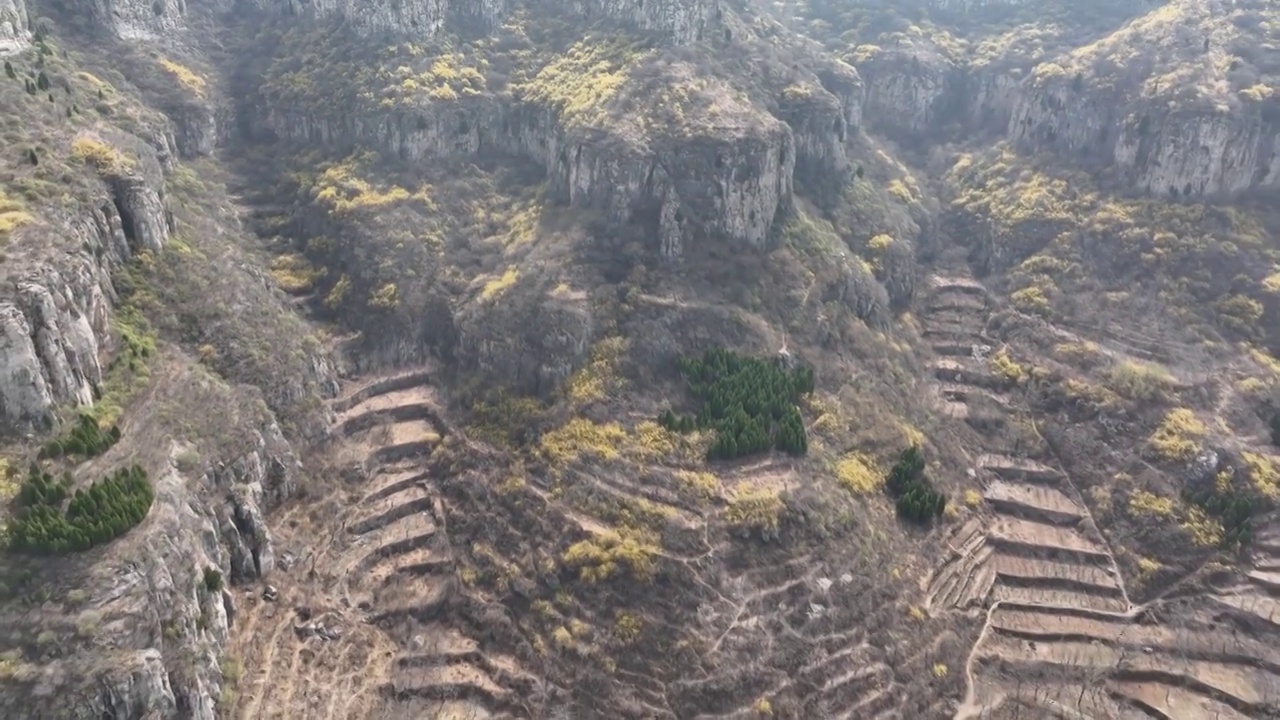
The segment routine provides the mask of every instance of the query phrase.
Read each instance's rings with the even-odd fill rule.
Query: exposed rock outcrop
[[[712,24],[720,14],[719,0],[575,0],[574,5],[578,11],[588,17],[603,16],[639,29],[658,33],[668,37],[677,44],[686,44],[703,40]]]
[[[975,16],[996,17],[1013,12],[1026,12],[1047,13],[1062,6],[1055,0],[905,0],[904,5],[921,7],[950,19],[965,19]],[[1164,0],[1079,0],[1072,4],[1072,11],[1080,13],[1118,13],[1122,12],[1139,13],[1161,4]]]
[[[914,136],[937,129],[947,120],[946,114],[953,109],[949,99],[956,96],[962,77],[961,69],[928,42],[917,42],[902,46],[865,50],[858,60],[858,69],[866,84],[866,112],[871,126],[879,132],[895,137]]]
[[[596,329],[593,317],[582,300],[545,293],[546,288],[532,288],[530,292],[518,287],[495,302],[480,303],[469,307],[459,318],[459,359],[466,367],[507,387],[530,393],[546,393],[558,386],[580,365],[590,346]]]
[[[25,49],[30,43],[29,20],[25,0],[0,0],[0,55],[10,55]]]
[[[262,519],[268,499],[282,500],[294,485],[299,463],[268,414],[233,419],[232,407],[239,412],[253,405],[251,396],[189,373],[171,379],[176,385],[201,385],[208,410],[224,412],[225,432],[240,433],[245,440],[220,448],[233,456],[204,472],[183,465],[184,456],[196,454],[196,448],[172,445],[165,454],[147,453],[158,463],[151,474],[157,497],[145,522],[114,543],[110,558],[84,569],[88,599],[72,618],[82,636],[89,622],[98,638],[109,639],[110,650],[100,654],[68,651],[60,659],[25,659],[4,682],[9,697],[39,697],[25,705],[30,717],[94,720],[104,717],[214,720],[224,685],[236,678],[225,678],[222,664],[231,621],[231,595],[210,577],[238,580],[264,577],[273,567],[272,535]]]
[[[1263,103],[1240,101],[1176,109],[1164,102],[1132,99],[1091,88],[1076,89],[1069,78],[1055,78],[1046,82],[1025,84],[1011,117],[1010,134],[1017,144],[1029,150],[1051,149],[1063,155],[1093,159],[1114,167],[1127,184],[1145,192],[1178,196],[1222,195],[1280,183],[1280,115]]]
[[[1026,152],[1050,151],[1063,158],[1111,168],[1125,185],[1150,194],[1197,197],[1230,194],[1280,183],[1280,100],[1258,76],[1266,62],[1253,69],[1244,59],[1215,56],[1219,47],[1248,56],[1251,27],[1261,26],[1260,6],[1178,1],[1122,27],[1086,50],[1047,61],[1035,53],[1019,55],[1017,50],[1001,60],[958,60],[917,29],[890,37],[885,47],[864,46],[853,54],[867,84],[867,112],[878,132],[925,141],[1000,131]],[[968,12],[991,4],[985,2],[940,2],[940,8]],[[1160,4],[1137,1],[1109,9],[1110,13],[1140,12]]]
[[[844,145],[849,133],[849,112],[837,96],[822,88],[805,85],[796,85],[786,88],[779,102],[778,116],[791,127],[794,136],[797,158],[796,169],[803,175],[814,175],[826,180],[836,179],[837,183],[849,165]]]
[[[551,197],[568,205],[596,210],[617,225],[648,217],[657,223],[663,255],[677,257],[684,242],[698,234],[722,238],[754,247],[764,247],[776,214],[790,202],[797,148],[791,128],[723,88],[712,88],[691,104],[692,111],[706,112],[709,118],[665,117],[652,121],[620,116],[601,126],[577,126],[551,103],[536,101],[507,106],[492,100],[429,107],[418,112],[393,115],[318,119],[299,113],[272,112],[268,127],[279,136],[342,147],[361,141],[411,161],[465,155],[491,149],[535,161],[547,169]],[[816,161],[836,166],[844,161],[837,133],[848,124],[841,116],[852,114],[819,87],[827,107],[798,123],[806,132],[806,153]],[[676,67],[671,82],[680,83],[682,68]]]
[[[209,155],[224,142],[225,138],[233,124],[233,119],[228,112],[220,112],[212,109],[204,103],[192,103],[181,107],[170,108],[167,113],[173,124],[173,133],[174,145],[180,158],[193,158]]]
[[[316,0],[312,3],[301,0],[254,0],[259,6],[267,10],[286,12],[291,15],[310,16],[321,18],[338,17],[366,31],[385,32],[423,37],[432,37],[442,30],[451,4],[463,0]]]
[[[472,0],[471,2],[452,0],[449,6],[447,21],[450,26],[462,32],[481,32],[489,30],[499,25],[505,17],[509,0]]]
[[[376,0],[369,2],[354,0],[254,0],[258,7],[272,11],[284,11],[292,15],[311,15],[318,18],[339,17],[367,32],[384,32],[417,37],[433,37],[446,28],[473,31],[490,29],[501,23],[508,10],[507,0]],[[680,44],[700,41],[719,12],[719,0],[576,0],[570,6],[573,11],[590,18],[601,17],[639,29],[663,35]]]
[[[219,515],[219,528],[222,541],[228,552],[232,579],[237,581],[266,577],[275,567],[275,557],[270,531],[264,517],[263,509],[278,506],[296,490],[295,473],[300,466],[278,426],[272,421],[250,435],[251,444],[245,453],[208,472],[202,480],[205,485],[226,489],[226,500]]]
[[[110,273],[137,250],[159,251],[167,239],[169,229],[156,181],[135,177],[116,181],[113,197],[68,223],[65,231],[80,249],[32,269],[16,282],[16,293],[0,302],[0,396],[0,423],[6,429],[24,431],[48,427],[57,403],[91,404],[103,379],[99,354],[110,349],[109,316],[115,293]]]
[[[96,24],[109,29],[119,39],[132,41],[156,39],[176,31],[184,26],[184,17],[187,11],[186,0],[83,0],[77,4]]]

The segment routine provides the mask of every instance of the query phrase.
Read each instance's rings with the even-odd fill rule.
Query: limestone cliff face
[[[111,197],[68,222],[65,230],[81,249],[31,269],[16,281],[13,291],[0,299],[0,425],[6,430],[28,431],[49,427],[55,405],[62,403],[91,404],[102,380],[101,355],[110,350],[109,320],[115,293],[110,272],[139,250],[160,251],[171,229],[161,200],[162,180],[131,177],[116,181]]]
[[[843,63],[835,62],[818,72],[819,84],[795,84],[784,89],[775,114],[792,129],[796,150],[796,171],[818,183],[841,184],[848,171],[849,164],[845,148],[846,140],[861,129],[864,88],[857,71]]]
[[[1250,45],[1247,36],[1209,40],[1201,34],[1189,41],[1180,27],[1231,27],[1226,5],[1177,2],[1164,11],[1143,16],[1079,56],[1063,54],[1055,63],[1032,55],[971,62],[954,59],[921,33],[893,36],[884,47],[865,46],[854,52],[854,61],[866,82],[866,108],[869,126],[885,134],[925,143],[989,134],[1007,138],[1026,153],[1051,152],[1068,162],[1108,168],[1128,187],[1148,194],[1197,197],[1229,194],[1279,184],[1277,150],[1280,145],[1280,104],[1264,83],[1248,89],[1248,69],[1227,70],[1240,61],[1218,60],[1206,48]],[[956,3],[952,9],[971,9],[971,3]],[[1131,10],[1142,10],[1148,4],[1135,1]]]
[[[578,11],[588,17],[601,16],[644,30],[662,34],[678,44],[684,44],[701,41],[720,11],[719,0],[575,0],[574,5]]]
[[[876,130],[892,136],[917,135],[936,128],[943,122],[961,75],[958,66],[926,45],[875,50],[857,64],[866,85],[865,108],[870,126]]]
[[[1005,135],[1014,106],[1020,96],[1028,68],[1016,61],[992,63],[968,63],[955,58],[928,38],[913,36],[896,39],[882,47],[870,46],[855,51],[854,60],[865,85],[865,109],[868,125],[878,133],[894,138],[930,142],[942,136],[971,138],[976,135]]]
[[[222,145],[229,130],[235,124],[231,112],[211,108],[204,104],[193,103],[187,106],[168,109],[167,114],[173,122],[173,137],[177,154],[183,158],[192,158],[210,155],[218,147]]]
[[[1063,78],[1044,83],[1026,82],[1014,106],[1008,132],[1017,145],[1030,150],[1052,150],[1062,154],[1092,159],[1114,166],[1128,185],[1149,193],[1199,197],[1234,193],[1258,187],[1275,187],[1280,180],[1280,126],[1262,103],[1237,101],[1227,105],[1201,105],[1172,110],[1167,105],[1074,86],[1070,79]]]
[[[29,22],[25,0],[0,0],[0,55],[9,55],[20,51],[26,48],[30,42]]]
[[[506,0],[251,0],[258,8],[272,12],[284,12],[290,15],[323,18],[340,18],[365,32],[388,33],[419,38],[429,38],[435,36],[451,22],[462,28],[489,28],[499,23],[505,15]]]
[[[766,244],[775,215],[790,202],[796,153],[792,133],[784,123],[773,121],[737,132],[724,130],[676,142],[637,146],[592,134],[557,134],[548,145],[549,186],[552,196],[570,205],[602,211],[613,223],[622,224],[657,209],[661,253],[668,258],[680,256],[684,242],[702,235],[761,249]]]
[[[448,0],[374,0],[367,2],[359,0],[316,0],[312,3],[301,0],[257,0],[258,4],[267,9],[284,9],[291,14],[300,15],[311,14],[320,17],[339,17],[364,30],[410,34],[428,37],[435,35],[443,28]]]
[[[125,40],[144,40],[162,37],[183,27],[185,14],[187,9],[186,0],[80,0],[78,4],[83,12],[93,19],[96,24],[110,30],[115,36]]]
[[[508,11],[508,0],[311,0],[253,0],[256,6],[264,10],[319,17],[340,17],[365,31],[386,32],[404,36],[432,37],[447,27],[472,31],[490,29],[501,23]],[[700,41],[719,13],[719,0],[575,0],[568,6],[572,11],[589,18],[598,17],[662,35],[679,44]],[[546,7],[534,11],[547,11]]]
[[[763,248],[776,214],[790,202],[797,153],[795,137],[787,124],[762,113],[747,125],[646,142],[634,142],[624,133],[567,129],[556,111],[539,105],[478,100],[473,102],[439,104],[417,111],[383,116],[346,114],[321,119],[277,109],[268,115],[268,129],[289,139],[343,146],[356,142],[367,143],[411,161],[472,154],[491,149],[536,161],[547,169],[550,195],[564,204],[601,211],[611,222],[622,224],[651,214],[657,219],[663,255],[678,256],[685,241],[699,234]],[[811,156],[832,163],[843,162],[843,150],[830,141],[848,122],[840,117],[857,114],[827,97],[828,106],[805,147]]]
[[[962,16],[984,13],[990,14],[1018,10],[1050,10],[1060,5],[1052,0],[924,0],[923,4],[930,9],[944,13]],[[1101,10],[1112,13],[1121,12],[1138,13],[1162,4],[1163,0],[1084,0],[1072,4],[1073,8],[1080,12],[1094,12]]]
[[[475,0],[471,2],[464,2],[453,0],[450,4],[447,19],[449,25],[462,31],[481,32],[494,28],[502,22],[507,13],[508,0]]]

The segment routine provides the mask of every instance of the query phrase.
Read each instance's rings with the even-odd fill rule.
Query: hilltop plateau
[[[1265,0],[778,0],[190,0],[8,0],[0,3],[0,157],[0,521],[0,702],[23,718],[1103,718],[1107,720],[1279,717],[1280,467],[1280,204],[1280,9]]]

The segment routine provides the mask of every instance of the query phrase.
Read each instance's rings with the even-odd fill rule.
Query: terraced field
[[[1018,406],[1006,392],[1011,384],[984,330],[990,306],[986,290],[972,278],[959,274],[932,278],[933,296],[923,320],[937,358],[933,365],[943,412],[974,427],[989,449],[976,458],[974,472],[984,488],[977,513],[949,539],[950,554],[935,571],[926,594],[926,607],[931,614],[955,613],[981,617],[984,625],[966,666],[967,694],[955,718],[1096,718],[1100,720],[1175,720],[1280,717],[1280,664],[1276,664],[1275,631],[1280,625],[1280,526],[1263,525],[1245,584],[1207,593],[1132,605],[1115,559],[1070,478],[1048,457],[1026,457],[1002,429]]]
[[[297,559],[276,578],[278,597],[250,597],[238,635],[249,674],[241,680],[240,718],[356,718],[379,717],[481,718],[530,717],[524,703],[536,683],[515,658],[490,650],[468,632],[465,592],[454,570],[443,505],[423,465],[444,433],[426,371],[414,371],[379,379],[359,387],[333,403],[337,432],[345,441],[344,452],[354,453],[359,481],[344,488],[344,501],[320,505],[319,512],[342,512],[342,528],[326,541],[299,550]],[[309,521],[302,507],[287,510],[279,527],[300,529]]]
[[[1013,405],[1005,392],[1012,382],[990,358],[999,350],[991,347],[984,333],[989,312],[986,288],[969,277],[933,278],[933,294],[924,317],[925,331],[938,358],[932,363],[944,410],[952,417],[966,421],[987,438],[990,451],[977,457],[975,470],[984,486],[984,512],[961,528],[950,540],[952,555],[932,579],[926,602],[930,611],[971,610],[992,602],[1048,604],[1116,612],[1128,610],[1128,599],[1114,561],[1075,490],[1063,473],[1046,463],[1046,459],[1014,456],[1000,431]]]

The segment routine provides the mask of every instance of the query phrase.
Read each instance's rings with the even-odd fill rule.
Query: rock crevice
[[[9,430],[24,432],[51,427],[55,407],[60,404],[87,405],[100,393],[103,371],[101,356],[114,351],[110,334],[111,308],[116,296],[111,274],[137,251],[159,252],[170,234],[159,186],[162,181],[132,178],[116,182],[111,197],[67,224],[66,230],[80,249],[32,269],[15,282],[15,292],[0,302],[0,425]]]

